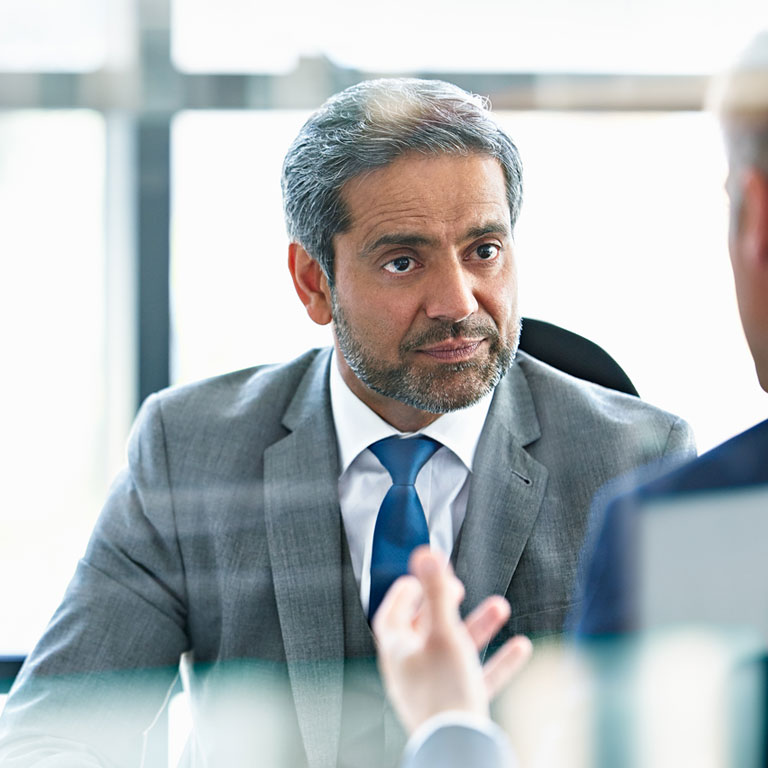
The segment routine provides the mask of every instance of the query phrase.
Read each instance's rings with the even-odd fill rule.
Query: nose
[[[428,318],[446,320],[457,322],[465,319],[478,310],[478,303],[474,294],[474,276],[457,261],[453,261],[441,269],[435,270],[428,286],[428,294],[425,300],[425,310]]]

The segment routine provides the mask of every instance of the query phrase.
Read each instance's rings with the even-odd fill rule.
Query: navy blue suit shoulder
[[[609,635],[636,629],[634,610],[637,518],[649,501],[678,495],[768,484],[768,419],[686,464],[614,499],[603,509],[594,509],[593,514],[599,517],[594,526],[600,531],[587,552],[583,552],[583,598],[580,615],[573,617],[571,624],[582,637]]]
[[[705,491],[768,483],[768,420],[765,420],[704,454],[693,461],[639,488],[636,493],[645,499],[663,495],[699,491]]]

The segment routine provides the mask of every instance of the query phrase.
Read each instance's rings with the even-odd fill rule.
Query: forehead
[[[345,233],[363,241],[368,241],[388,232],[428,232],[435,237],[448,236],[455,230],[480,226],[488,220],[510,221],[504,173],[498,160],[487,155],[473,154],[467,156],[439,155],[431,156],[408,154],[399,158],[387,166],[351,179],[342,187],[342,197],[351,221]]]

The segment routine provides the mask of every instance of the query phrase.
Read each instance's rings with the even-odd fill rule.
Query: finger
[[[507,620],[511,612],[509,604],[504,597],[496,595],[485,599],[465,620],[465,625],[476,648],[481,649],[495,636]]]
[[[533,649],[531,641],[525,635],[519,635],[509,639],[486,663],[483,667],[483,675],[489,700],[496,696],[510,681],[528,661],[532,655]]]
[[[420,582],[424,594],[422,612],[428,631],[438,631],[455,623],[458,617],[458,603],[456,599],[460,593],[453,582],[457,580],[444,555],[437,550],[432,550],[427,547],[420,547],[415,550],[410,559],[409,569]]]
[[[372,626],[375,635],[379,640],[384,633],[410,628],[422,598],[423,590],[418,580],[412,576],[405,575],[399,578],[393,583],[385,595],[373,618]]]
[[[451,571],[448,572],[451,574],[449,581],[450,581],[451,599],[457,608],[463,602],[466,592],[464,585]],[[450,569],[450,565],[447,566]]]

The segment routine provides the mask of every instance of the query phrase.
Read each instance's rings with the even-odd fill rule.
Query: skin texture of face
[[[471,405],[495,387],[516,353],[520,327],[517,305],[517,287],[510,220],[503,172],[497,160],[483,155],[456,156],[408,154],[385,167],[350,180],[341,191],[351,217],[351,227],[334,237],[335,281],[333,291],[300,246],[293,244],[289,261],[298,292],[315,322],[328,322],[332,317],[341,374],[352,391],[381,417],[402,431],[413,431],[433,421],[442,413]]]
[[[730,219],[729,248],[740,315],[746,338],[753,357],[758,378],[763,389],[768,391],[768,180],[758,169],[748,168],[738,172],[732,171],[726,186],[733,210]]]

